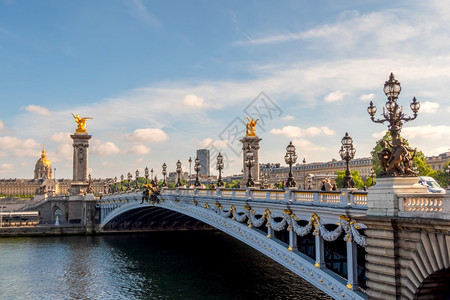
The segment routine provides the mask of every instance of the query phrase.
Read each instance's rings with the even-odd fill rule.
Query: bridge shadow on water
[[[169,231],[141,234],[116,235],[100,237],[115,249],[135,262],[136,271],[146,280],[135,282],[138,293],[137,298],[148,299],[297,299],[332,299],[296,275],[252,248],[219,231]]]

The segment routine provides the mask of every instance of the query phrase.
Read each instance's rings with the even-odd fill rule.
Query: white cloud
[[[325,147],[319,146],[314,144],[310,141],[305,139],[295,139],[292,141],[295,146],[296,146],[296,151],[299,152],[305,152],[320,151],[324,151],[328,149]]]
[[[132,0],[127,2],[127,3],[131,5],[132,9],[132,14],[144,23],[152,27],[160,27],[161,25],[160,21],[159,21],[155,15],[146,8],[145,3],[141,0]]]
[[[291,115],[286,115],[286,116],[282,118],[282,119],[286,121],[290,121],[296,119]]]
[[[361,95],[359,99],[363,102],[365,102],[373,100],[375,98],[375,94],[371,93],[372,94],[365,94]]]
[[[28,139],[22,140],[18,138],[9,136],[0,136],[0,149],[9,151],[14,157],[37,156],[38,149],[42,146],[33,139]]]
[[[203,97],[198,96],[194,94],[189,94],[185,96],[182,101],[182,104],[188,107],[197,108],[203,107],[207,107],[208,106],[205,102]]]
[[[419,138],[423,138],[429,140],[450,140],[450,126],[442,125],[435,126],[431,125],[424,125],[422,126],[407,127],[402,129],[401,135],[408,139]]]
[[[120,150],[114,143],[110,142],[106,142],[104,143],[98,140],[97,140],[92,143],[92,154],[102,156],[114,155],[120,153]]]
[[[67,132],[54,132],[50,137],[49,136],[50,140],[60,143],[72,142],[71,141],[71,136],[70,138],[71,133]]]
[[[27,112],[34,113],[43,116],[50,116],[53,114],[46,108],[41,106],[35,105],[29,105],[24,108]]]
[[[349,92],[343,92],[339,90],[338,91],[332,92],[327,95],[324,99],[326,103],[328,103],[337,102],[342,100],[344,96],[349,94]]]
[[[312,136],[328,136],[333,135],[336,133],[334,131],[325,126],[321,127],[311,127],[304,129],[301,128],[296,126],[286,126],[280,129],[273,129],[269,132],[275,135],[280,135],[293,138],[297,137]]]
[[[126,150],[126,153],[130,154],[134,154],[141,155],[150,153],[151,149],[145,145],[141,144],[134,144],[136,145],[132,145],[130,148]]]
[[[227,142],[224,140],[214,140],[210,138],[206,138],[199,143],[199,147],[208,149],[209,147],[213,146],[217,149],[219,149],[219,150],[227,147]]]
[[[14,165],[12,164],[4,163],[0,165],[0,174],[6,174],[10,171],[13,171],[14,169]]]
[[[0,130],[4,129],[5,127],[4,123],[1,119],[0,121]]]
[[[450,112],[450,107],[447,107],[447,112]]]
[[[132,134],[128,136],[128,139],[139,142],[162,142],[168,139],[168,135],[162,130],[157,128],[145,128],[143,129],[136,129]]]
[[[431,102],[427,101],[422,103],[421,102],[420,108],[420,112],[423,113],[428,114],[432,114],[436,113],[438,109],[440,106],[440,104],[436,102]]]

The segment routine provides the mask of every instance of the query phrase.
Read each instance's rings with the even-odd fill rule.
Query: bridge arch
[[[289,208],[292,203],[288,201],[261,201],[251,202],[244,199],[237,199],[218,197],[207,195],[198,196],[179,193],[175,194],[170,190],[162,196],[160,203],[142,203],[138,193],[126,195],[113,195],[98,203],[98,207],[107,214],[102,214],[101,222],[104,229],[117,218],[128,213],[137,214],[139,210],[149,213],[152,207],[184,215],[209,225],[243,242],[287,268],[336,299],[365,299],[364,295],[359,291],[357,279],[352,275],[358,272],[352,269],[356,262],[356,244],[353,239],[361,238],[355,228],[365,225],[352,222],[348,218],[340,219],[338,210],[334,212],[329,207],[325,207],[322,220],[315,213],[311,219],[311,209],[298,206],[294,209],[295,213]],[[326,268],[324,252],[324,239],[331,241],[345,237],[347,249],[347,266],[352,266],[349,270],[347,279]],[[315,246],[316,260],[300,252],[293,241],[292,236],[303,236],[313,230],[313,239]],[[288,242],[277,239],[275,232],[288,229],[289,237]],[[326,224],[336,224],[336,222],[343,223],[332,231],[327,230]],[[296,221],[294,219],[307,220],[306,225]],[[221,204],[228,206],[226,210]]]

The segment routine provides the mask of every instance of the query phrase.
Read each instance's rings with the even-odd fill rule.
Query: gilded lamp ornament
[[[417,116],[420,106],[415,97],[414,97],[410,106],[413,113],[413,117],[406,117],[403,111],[403,107],[398,105],[396,101],[401,91],[400,82],[395,79],[393,73],[391,73],[389,79],[384,85],[384,92],[387,96],[388,100],[383,108],[382,119],[374,119],[377,109],[371,101],[367,110],[373,122],[378,123],[389,122],[388,129],[392,138],[392,142],[383,139],[380,143],[382,149],[378,154],[382,168],[382,172],[377,176],[382,177],[411,176],[416,176],[417,172],[413,170],[412,166],[414,157],[417,149],[412,149],[407,146],[405,140],[401,138],[400,134],[403,123],[414,120]]]
[[[86,124],[86,120],[89,119],[94,119],[90,117],[80,117],[77,113],[75,116],[72,112],[72,115],[74,118],[77,125],[76,133],[86,133],[86,127],[85,129]]]

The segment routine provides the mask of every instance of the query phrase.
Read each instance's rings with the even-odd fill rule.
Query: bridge
[[[163,188],[157,201],[142,201],[142,191],[137,190],[106,195],[96,201],[96,206],[100,211],[100,231],[124,229],[121,225],[126,224],[131,228],[138,223],[154,222],[154,225],[194,224],[192,220],[201,221],[247,244],[292,271],[335,299],[419,299],[432,295],[444,297],[448,294],[450,267],[449,253],[450,247],[450,197],[446,195],[431,195],[418,188],[422,192],[397,193],[392,217],[379,214],[380,203],[370,203],[380,189],[386,194],[387,183],[379,178],[378,188],[364,192],[353,189],[345,189],[339,192],[307,191],[294,189],[278,190],[242,189]]]

